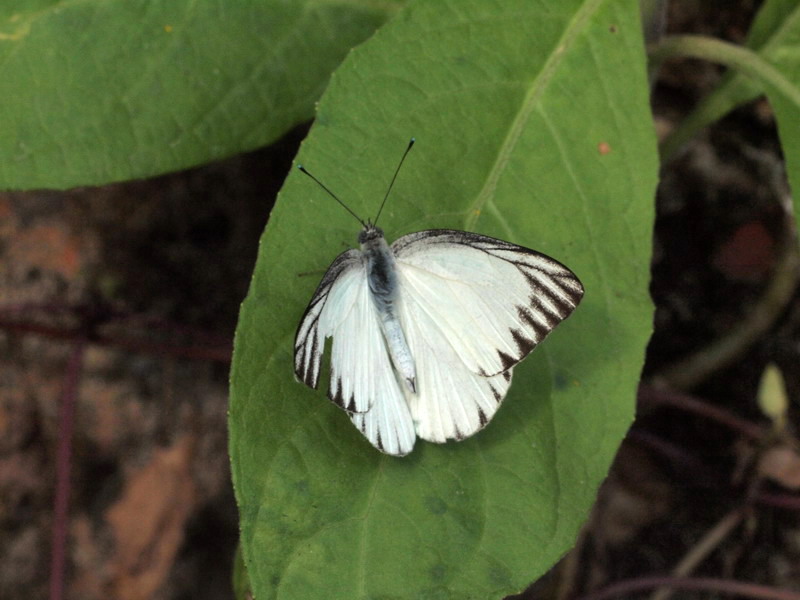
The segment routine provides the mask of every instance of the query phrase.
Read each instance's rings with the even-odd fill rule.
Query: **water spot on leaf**
[[[505,587],[510,587],[512,583],[512,579],[511,574],[505,566],[499,564],[495,564],[489,567],[488,575],[490,580],[494,584]]]
[[[447,512],[447,505],[441,498],[432,496],[425,497],[425,505],[428,510],[433,514],[441,515]]]
[[[431,567],[430,572],[431,579],[435,581],[439,581],[443,580],[446,574],[447,570],[447,566],[442,563],[437,563]]]
[[[562,390],[566,388],[568,384],[568,379],[564,373],[558,372],[553,375],[553,387],[558,390]]]

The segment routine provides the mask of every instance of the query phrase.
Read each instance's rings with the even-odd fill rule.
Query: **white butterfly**
[[[403,236],[388,246],[380,227],[360,220],[364,228],[359,235],[360,249],[348,249],[334,260],[317,288],[298,327],[295,340],[295,374],[311,388],[317,388],[326,338],[333,337],[328,397],[347,412],[354,424],[375,447],[388,454],[401,456],[410,453],[417,437],[441,444],[451,439],[462,440],[482,429],[495,414],[510,387],[513,367],[532,351],[556,325],[571,314],[584,294],[582,284],[568,268],[551,258],[527,248],[482,235],[456,230],[427,230]],[[394,177],[414,142],[412,138]],[[303,170],[341,203],[328,189],[300,166]]]

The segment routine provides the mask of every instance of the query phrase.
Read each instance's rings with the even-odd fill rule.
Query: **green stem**
[[[719,63],[750,77],[763,86],[768,95],[775,93],[782,95],[796,106],[800,107],[800,89],[789,80],[776,68],[757,53],[750,49],[709,37],[695,35],[667,36],[649,50],[651,63],[659,64],[668,58],[677,57],[691,57]],[[680,146],[688,136],[683,130],[679,139],[667,138],[662,147],[662,158],[665,162]],[[693,123],[700,123],[704,121],[699,115],[695,115]]]

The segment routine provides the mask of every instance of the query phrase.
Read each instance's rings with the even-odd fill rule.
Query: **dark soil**
[[[227,363],[239,304],[246,292],[261,230],[306,128],[301,128],[270,148],[202,168],[150,180],[60,193],[38,192],[0,196],[0,598],[44,598],[49,594],[57,445],[67,425],[57,403],[72,377],[76,383],[65,598],[232,599],[230,579],[238,528],[226,449]],[[522,597],[529,598],[575,598],[620,581],[667,575],[713,531],[718,534],[709,552],[686,573],[723,582],[745,581],[788,590],[800,590],[800,458],[783,442],[755,401],[764,366],[775,362],[783,371],[791,399],[799,396],[800,312],[791,304],[765,334],[690,390],[691,398],[655,388],[666,368],[733,330],[750,315],[774,277],[788,234],[780,147],[769,105],[760,99],[735,111],[689,145],[664,168],[657,203],[652,290],[657,309],[637,418],[573,552]],[[654,87],[653,103],[658,131],[669,131],[719,80],[721,69],[695,60],[667,63]],[[759,1],[693,2],[674,2],[669,19],[671,31],[702,33],[742,43]],[[799,404],[793,402],[788,411],[789,432],[797,430]],[[711,592],[680,591],[677,597],[716,598]],[[617,595],[629,599],[652,593],[651,589]]]
[[[0,598],[47,598],[50,575],[57,442],[65,426],[57,402],[71,376],[77,380],[65,598],[178,599],[232,599],[231,572],[238,527],[230,481],[226,433],[227,377],[231,343],[239,305],[247,290],[260,234],[306,128],[299,129],[271,148],[194,170],[148,180],[61,193],[35,192],[0,196],[0,268],[2,296],[0,351]]]

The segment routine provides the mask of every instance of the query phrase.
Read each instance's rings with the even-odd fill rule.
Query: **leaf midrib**
[[[483,187],[477,195],[472,205],[468,208],[465,220],[465,229],[469,231],[473,230],[481,212],[493,198],[500,178],[514,150],[530,116],[559,66],[579,35],[585,31],[585,24],[606,0],[589,0],[577,11],[547,58],[542,68],[534,78],[517,114],[512,121],[504,141],[500,144],[497,156],[488,174]]]

